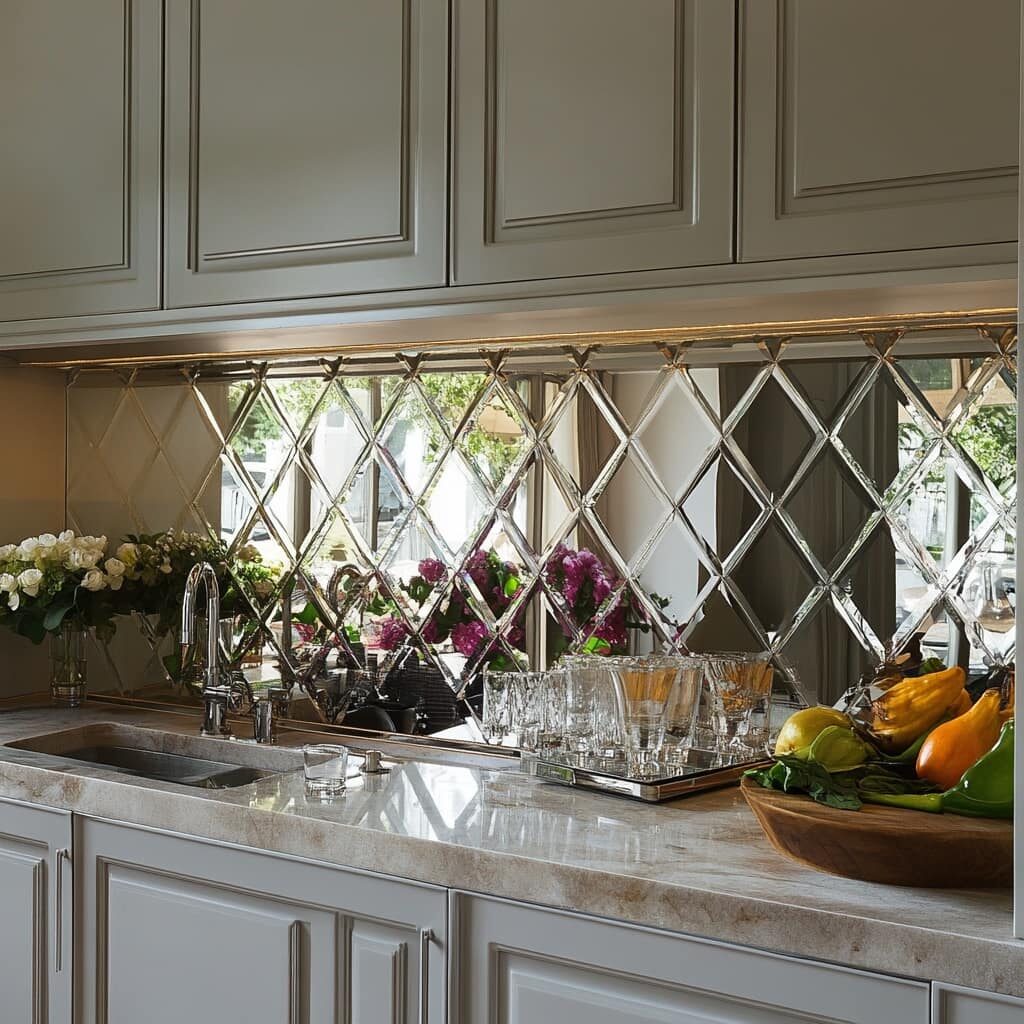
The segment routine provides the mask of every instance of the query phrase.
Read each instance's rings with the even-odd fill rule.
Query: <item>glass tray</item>
[[[771,763],[767,758],[755,758],[723,765],[718,762],[718,755],[711,751],[693,749],[688,752],[689,763],[679,773],[660,777],[638,778],[627,776],[625,772],[588,766],[582,767],[544,758],[534,753],[524,751],[521,756],[521,767],[524,772],[542,780],[586,790],[622,796],[650,803],[660,802],[687,796],[736,783],[748,769]]]

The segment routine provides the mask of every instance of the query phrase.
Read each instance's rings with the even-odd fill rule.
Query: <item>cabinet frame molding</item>
[[[168,0],[166,14],[165,157],[166,161],[164,275],[167,309],[207,306],[211,304],[271,300],[290,301],[393,289],[442,287],[447,283],[446,264],[448,101],[448,16],[446,0],[399,0],[402,25],[397,230],[365,236],[271,242],[252,247],[203,249],[201,241],[201,112],[203,92],[201,49],[203,0]]]
[[[795,34],[800,0],[739,0],[737,102],[738,169],[737,174],[738,259],[742,262],[871,254],[919,253],[952,245],[963,248],[965,262],[971,259],[971,248],[1015,241],[1018,166],[1002,164],[889,177],[813,183],[801,179],[801,169],[795,158],[797,124]]]
[[[87,314],[103,315],[161,309],[162,300],[160,267],[161,251],[162,132],[162,0],[122,0],[123,64],[122,68],[121,189],[121,256],[108,262],[85,266],[65,266],[0,276],[0,321],[22,321],[34,317],[42,319]]]

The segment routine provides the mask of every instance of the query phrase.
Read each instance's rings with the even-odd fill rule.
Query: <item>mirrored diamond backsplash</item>
[[[113,538],[174,529],[222,541],[241,566],[233,580],[244,614],[228,645],[235,660],[298,664],[304,642],[318,630],[336,631],[356,658],[376,650],[385,667],[418,659],[466,695],[487,665],[548,666],[565,651],[766,650],[774,656],[781,685],[798,686],[809,700],[832,701],[872,663],[920,637],[926,653],[976,669],[1013,659],[1016,485],[1016,331],[1003,325],[818,337],[446,353],[78,371],[69,382],[68,527]],[[112,687],[156,692],[169,684],[165,667],[175,637],[127,621],[103,660]]]

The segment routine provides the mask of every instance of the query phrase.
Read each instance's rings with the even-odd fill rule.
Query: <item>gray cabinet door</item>
[[[635,0],[455,0],[454,144],[452,262],[454,284],[521,280],[724,263],[732,259],[734,5],[718,0],[645,0],[639,7]]]
[[[184,0],[169,0],[167,7],[167,152],[166,297],[171,307],[444,285],[445,281],[447,82],[448,13],[445,0]]]
[[[459,1024],[667,1024],[812,1024],[929,1024],[929,986],[745,949],[497,900],[459,896],[453,941],[462,1011]]]
[[[342,1019],[357,1024],[440,1024],[445,1019],[446,895],[441,890],[214,843],[103,822],[78,819],[75,851],[79,870],[76,894],[77,1020],[80,1024],[207,1024],[335,1024]]]
[[[933,988],[933,1011],[932,1024],[1020,1024],[1024,1019],[1024,1000],[951,986],[935,984]]]
[[[0,321],[159,308],[160,302],[159,255],[160,240],[162,12],[161,0],[0,0]]]
[[[1020,4],[1015,0],[981,0],[967,5],[955,0],[741,0],[739,256],[746,261],[853,253],[868,253],[1011,241],[1016,238],[1019,40]]]
[[[66,812],[0,800],[0,1017],[11,1024],[71,1024],[72,971],[71,954],[72,934],[72,874],[69,855],[71,844],[71,815]]]

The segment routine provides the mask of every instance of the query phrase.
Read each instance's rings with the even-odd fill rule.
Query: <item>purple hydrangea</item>
[[[563,593],[570,606],[575,606],[581,589],[586,582],[591,581],[593,602],[596,607],[609,595],[612,589],[612,582],[604,565],[592,552],[584,548],[575,553],[567,555],[562,562],[565,578]]]
[[[441,561],[431,558],[426,558],[419,562],[418,567],[419,575],[428,583],[433,585],[443,580],[446,576],[446,567]]]
[[[472,657],[480,644],[488,638],[488,633],[486,627],[480,621],[458,623],[453,627],[451,635],[452,642],[456,651],[468,658]]]
[[[406,624],[400,619],[392,617],[381,622],[379,637],[379,647],[384,650],[393,650],[402,644],[409,634],[409,630]]]

